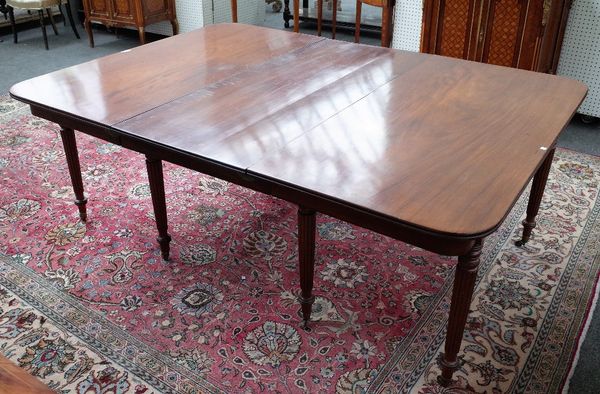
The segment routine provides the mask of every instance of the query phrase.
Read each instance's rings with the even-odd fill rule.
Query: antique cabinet
[[[421,51],[499,65],[544,72],[555,72],[560,52],[560,46],[571,1],[567,0],[425,0],[423,8],[423,31],[421,45]]]
[[[141,45],[145,43],[145,26],[162,21],[167,20],[171,22],[173,34],[177,34],[178,30],[175,8],[175,0],[83,0],[85,15],[85,19],[84,24],[88,35],[90,46],[94,46],[93,34],[91,27],[91,22],[99,22],[109,26],[121,27],[128,26],[137,28]]]

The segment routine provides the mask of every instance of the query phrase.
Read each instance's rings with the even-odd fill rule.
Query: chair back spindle
[[[238,22],[237,5],[237,0],[231,0],[231,7],[232,21],[233,23],[237,23]]]
[[[391,43],[392,22],[393,12],[396,0],[356,0],[356,11],[355,34],[355,42],[359,43],[360,33],[362,3],[382,8],[382,47],[389,47]]]

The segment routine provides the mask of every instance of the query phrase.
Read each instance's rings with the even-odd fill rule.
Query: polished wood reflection
[[[409,222],[427,230],[465,236],[485,235],[497,228],[543,159],[585,93],[585,88],[574,82],[546,75],[521,72],[514,74],[507,68],[455,61],[447,58],[418,56],[422,59],[418,67],[407,67],[387,58],[379,58],[373,61],[389,72],[389,82],[307,131],[280,149],[270,151],[248,168],[249,174],[278,180],[344,200],[357,206]],[[571,105],[565,105],[561,98],[567,96]],[[397,53],[395,57],[404,58],[409,55]]]
[[[404,221],[429,231],[470,237],[491,232],[499,225],[532,175],[585,93],[585,87],[573,81],[543,74],[537,74],[435,56],[407,53],[327,40],[317,42],[257,67],[250,67],[225,79],[117,124],[115,128],[147,140],[177,148],[214,161],[225,163],[258,178],[281,181]],[[319,70],[308,74],[302,70]]]
[[[10,89],[15,97],[35,97],[36,103],[73,115],[104,124],[110,125],[129,118],[133,114],[138,114],[228,78],[247,67],[262,65],[324,38],[300,34],[293,35],[288,32],[269,29],[263,29],[241,24],[224,24],[211,26],[165,40],[158,41],[38,77],[25,84],[17,84]]]
[[[585,96],[587,87],[578,82],[559,77],[435,56],[338,42],[305,35],[236,24],[215,25],[19,83],[10,90],[13,97],[30,104],[33,114],[61,124],[68,141],[64,147],[75,151],[66,156],[76,159],[76,147],[69,142],[73,128],[145,154],[163,258],[168,258],[169,239],[161,162],[167,161],[290,201],[299,206],[299,264],[303,318],[308,323],[313,300],[315,212],[321,212],[441,254],[459,256],[440,380],[446,386],[458,365],[457,357],[475,281],[483,239],[500,225],[529,181],[535,175],[523,240],[531,234],[551,162],[555,141]],[[83,196],[76,174],[72,175],[75,191]]]

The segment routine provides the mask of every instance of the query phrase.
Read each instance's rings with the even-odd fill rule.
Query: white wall
[[[202,3],[208,0],[175,0],[177,18],[179,25],[179,31],[182,33],[196,29],[204,25],[204,21],[202,9]],[[172,28],[170,22],[162,22],[151,25],[146,28],[146,31],[164,35],[172,35]],[[228,1],[226,0],[216,0],[219,1]]]
[[[177,17],[179,25],[179,29],[181,33],[187,32],[209,24],[227,22],[231,21],[231,9],[229,0],[175,0]],[[264,0],[238,0],[238,16],[239,22],[250,24],[260,24],[264,22],[265,16],[265,4]],[[162,22],[146,27],[148,32],[166,35],[172,35],[172,30],[170,22]]]
[[[231,5],[230,0],[202,0],[203,8],[204,24],[206,25],[216,23],[231,22]],[[238,12],[238,21],[241,23],[258,25],[263,23],[265,19],[265,10],[266,6],[264,0],[237,0]],[[291,4],[293,0],[289,0]]]
[[[419,52],[420,48],[422,17],[422,0],[398,0],[396,4],[393,36],[392,43],[393,48],[416,52]]]
[[[600,117],[600,2],[596,0],[578,0],[573,2],[566,28],[558,67],[557,74],[580,80],[589,87],[588,95],[578,110],[582,114]]]

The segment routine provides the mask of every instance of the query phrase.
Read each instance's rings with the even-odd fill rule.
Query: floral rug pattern
[[[450,389],[443,389],[434,382],[439,370],[436,361],[443,346],[455,259],[439,256],[319,214],[313,320],[306,329],[301,326],[297,267],[296,208],[286,202],[166,163],[164,167],[172,258],[167,263],[160,258],[143,156],[77,133],[84,184],[88,198],[88,223],[79,223],[57,125],[30,116],[26,107],[3,96],[0,100],[0,300],[0,352],[59,392],[107,392],[130,393],[171,392],[308,392],[312,393],[510,391],[557,392],[564,382],[598,277],[600,159],[559,149],[532,240],[523,249],[515,246],[527,200],[523,195],[500,229],[485,241],[479,278],[463,343],[461,366]]]

